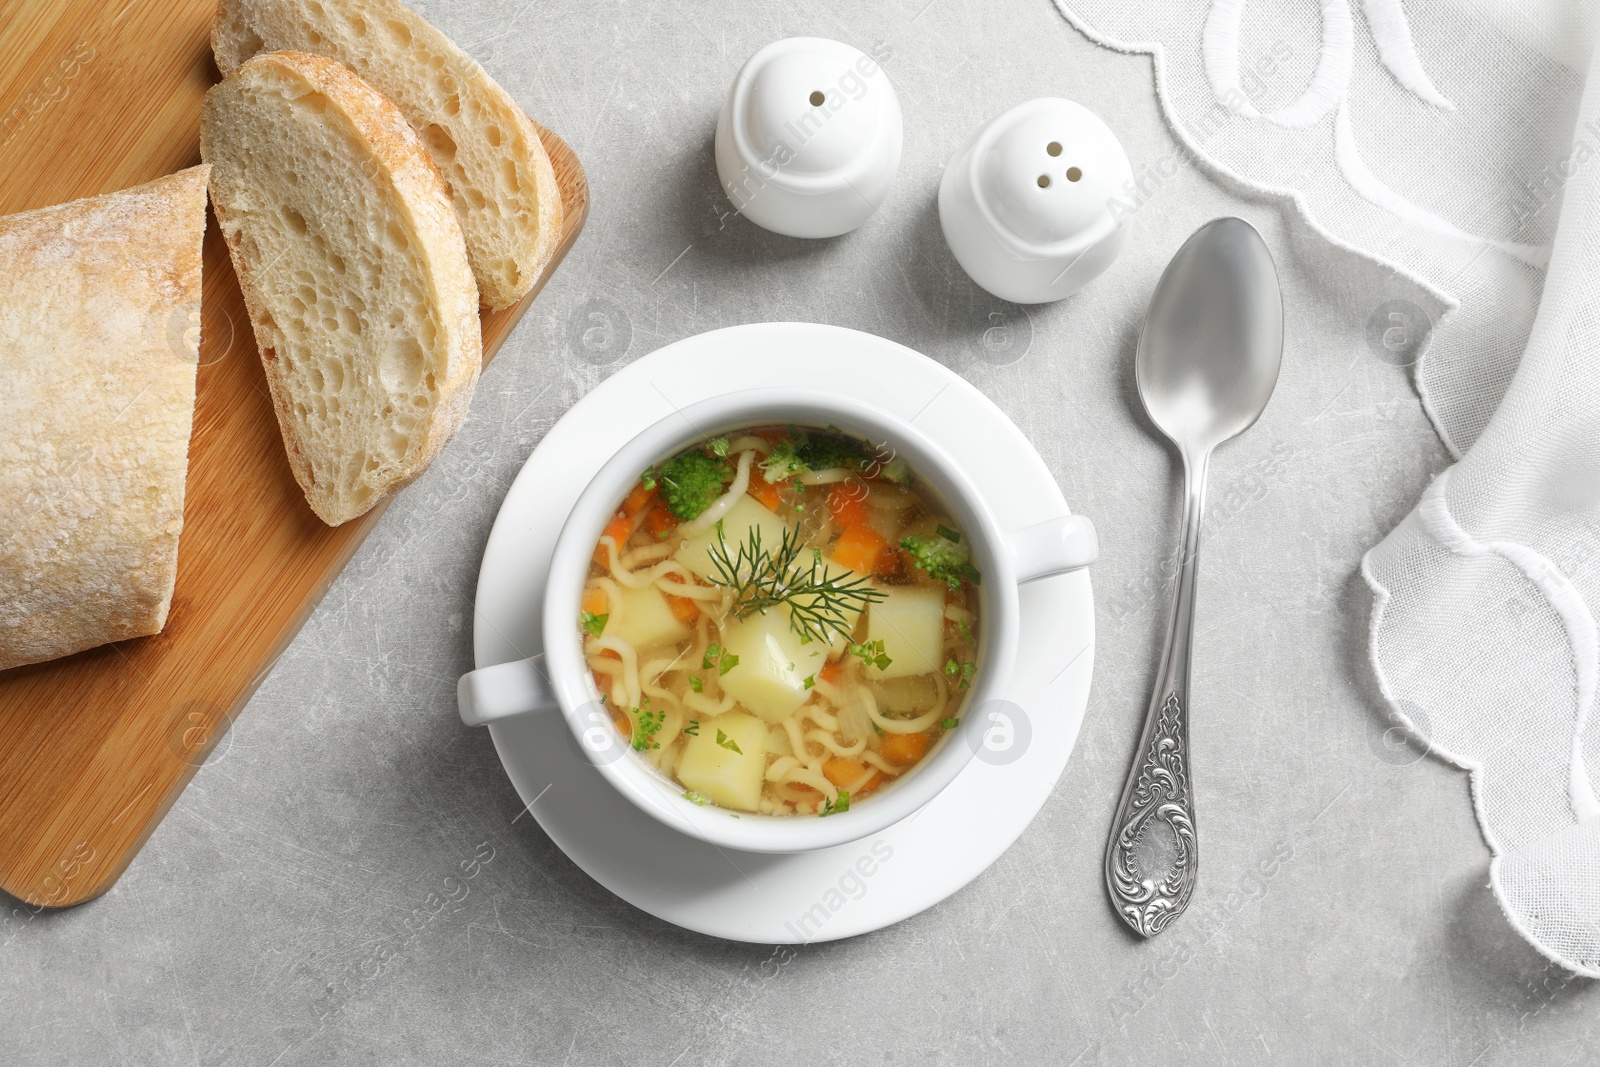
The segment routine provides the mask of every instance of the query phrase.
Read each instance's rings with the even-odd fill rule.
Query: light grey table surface
[[[1380,268],[1318,269],[1344,255],[1297,236],[1279,204],[1242,199],[1183,158],[1155,108],[1149,59],[1103,52],[1072,31],[1045,0],[912,0],[889,4],[529,3],[429,2],[425,12],[578,152],[592,184],[593,214],[577,246],[484,377],[465,430],[393,507],[120,882],[95,903],[9,922],[0,933],[0,1064],[766,1064],[1593,1063],[1600,990],[1545,963],[1498,915],[1464,776],[1389,735],[1364,652],[1370,599],[1357,571],[1361,552],[1406,513],[1428,477],[1447,462],[1403,369],[1367,347],[1367,319],[1384,300],[1428,300]],[[472,595],[485,539],[507,485],[555,419],[609,373],[665,343],[722,325],[791,318],[873,331],[928,353],[988,393],[1035,443],[1072,505],[1097,520],[1105,552],[1094,572],[1099,649],[1086,721],[1064,777],[1031,828],[988,872],[944,903],[880,933],[783,952],[691,935],[622,903],[581,873],[522,811],[486,736],[455,717],[454,679],[471,666]],[[1131,386],[1131,357],[1142,313],[1166,259],[1201,221],[1230,212],[1254,221],[1275,251],[1285,288],[1289,338],[1280,390],[1258,427],[1216,457],[1200,591],[1193,741],[1204,865],[1191,911],[1154,943],[1136,942],[1110,913],[1101,884],[1101,849],[1150,686],[1164,621],[1179,490],[1173,456],[1150,434]],[[973,128],[1009,105],[1040,94],[1070,96],[1109,118],[1146,181],[1125,255],[1075,299],[1025,310],[991,299],[964,276],[940,237],[934,196],[943,163]],[[888,203],[855,234],[818,243],[773,236],[728,213],[709,151],[717,109],[739,63],[764,42],[799,33],[882,47],[906,116],[905,157]],[[484,857],[458,905],[404,926],[473,857]],[[1295,53],[1276,92],[1301,84],[1317,57]]]

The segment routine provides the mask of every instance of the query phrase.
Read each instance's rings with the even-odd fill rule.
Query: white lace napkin
[[[1305,227],[1335,243],[1385,263],[1439,296],[1438,315],[1400,298],[1372,310],[1367,333],[1377,357],[1415,366],[1415,385],[1444,443],[1461,461],[1424,489],[1415,512],[1367,556],[1362,569],[1377,595],[1371,634],[1372,661],[1393,708],[1435,752],[1471,770],[1477,815],[1492,852],[1491,883],[1509,919],[1541,952],[1580,973],[1600,978],[1600,717],[1594,714],[1600,663],[1600,247],[1600,68],[1588,80],[1600,6],[1585,0],[1445,0],[1404,6],[1397,0],[1327,0],[1266,6],[1237,0],[1055,1],[1067,20],[1107,47],[1154,54],[1161,104],[1185,148],[1222,179],[1293,200]],[[1161,178],[1158,163],[1128,190],[1129,209]]]

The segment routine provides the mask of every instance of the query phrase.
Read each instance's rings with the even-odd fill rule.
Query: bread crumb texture
[[[211,166],[211,200],[241,284],[293,473],[316,514],[332,526],[355,518],[422,473],[463,420],[482,361],[477,295],[460,226],[443,183],[412,128],[392,104],[344,66],[318,55],[273,51],[251,59],[209,92],[202,112],[201,151]]]
[[[255,55],[268,51],[301,51],[327,56],[346,66],[395,103],[418,134],[445,181],[460,221],[483,304],[496,310],[513,304],[533,287],[560,242],[564,213],[554,171],[534,125],[501,86],[477,63],[428,22],[395,0],[221,0],[211,36],[218,69],[228,75]]]
[[[48,660],[98,645],[155,633],[165,625],[176,576],[198,355],[202,247],[208,167],[200,166],[124,191],[0,218],[0,508],[6,519],[0,542],[0,669]]]

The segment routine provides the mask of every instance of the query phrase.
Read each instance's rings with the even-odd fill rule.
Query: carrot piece
[[[668,604],[676,618],[683,623],[692,624],[698,619],[700,612],[698,602],[691,598],[667,594]]]
[[[634,528],[633,524],[628,518],[618,514],[610,520],[602,532],[602,537],[612,537],[616,542],[619,552],[631,536]],[[594,559],[597,564],[603,567],[608,565],[609,556],[604,546],[597,543]]]
[[[749,435],[757,437],[771,444],[775,444],[790,435],[786,428],[778,426],[758,428],[748,431]]]
[[[867,772],[867,766],[858,760],[842,756],[834,756],[823,763],[823,775],[837,787],[844,788],[862,777]]]
[[[864,487],[854,481],[846,481],[836,485],[829,494],[827,500],[828,509],[835,523],[845,529],[859,526],[867,522],[867,512]]]
[[[645,515],[644,524],[646,528],[656,540],[664,540],[679,524],[679,520],[663,507],[655,507]]]
[[[597,587],[591,587],[584,590],[581,602],[581,611],[596,615],[607,613],[608,607],[608,600],[604,591]]]
[[[887,540],[869,526],[857,525],[844,530],[832,551],[832,558],[841,565],[859,574],[873,574],[878,571],[889,546]]]
[[[630,518],[634,517],[648,505],[656,495],[655,491],[648,489],[642,483],[635,486],[625,499],[621,509],[622,514]]]
[[[927,733],[889,733],[882,736],[881,749],[884,758],[899,764],[910,764],[920,760],[927,751],[929,740]]]
[[[769,482],[761,475],[753,473],[749,480],[748,493],[755,499],[769,510],[776,512],[781,505],[781,489],[780,485]]]
[[[831,685],[837,685],[844,673],[844,665],[839,661],[826,663],[818,673],[821,680]]]
[[[865,784],[857,788],[853,795],[858,797],[866,795],[875,790],[878,786],[882,784],[886,776],[880,771],[875,773]]]

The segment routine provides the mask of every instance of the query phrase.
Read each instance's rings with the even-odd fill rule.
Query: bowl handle
[[[461,719],[466,725],[476,727],[511,717],[556,709],[557,704],[547,671],[543,653],[532,657],[474,670],[461,676],[458,683],[458,708]]]
[[[1071,515],[1049,520],[1012,533],[1008,538],[1012,548],[1018,581],[1027,582],[1084,568],[1095,562],[1098,556],[1098,539],[1094,525],[1085,515]]]

